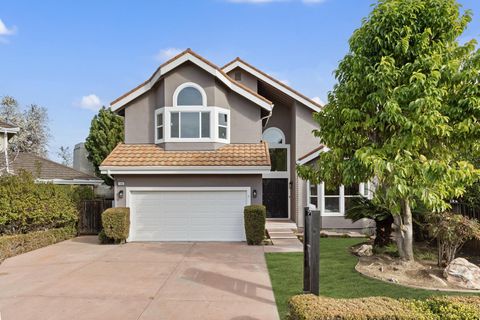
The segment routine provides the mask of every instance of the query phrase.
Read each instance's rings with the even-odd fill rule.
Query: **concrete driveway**
[[[119,246],[107,245],[98,245],[96,237],[80,237],[8,259],[0,265],[0,311],[2,320],[43,319],[102,319],[128,320],[173,319],[279,319],[262,247],[251,247],[241,243],[131,243]]]

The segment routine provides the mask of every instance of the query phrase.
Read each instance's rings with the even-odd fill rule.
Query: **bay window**
[[[308,203],[316,207],[321,213],[321,215],[328,216],[343,216],[350,207],[352,203],[352,199],[356,197],[364,197],[371,198],[372,194],[370,190],[370,183],[365,183],[355,184],[348,186],[344,186],[342,185],[333,189],[327,189],[324,183],[314,184],[307,182],[308,187],[307,190],[307,197]]]
[[[194,83],[188,82],[179,86],[175,91],[173,97],[173,106],[167,106],[160,108],[155,111],[155,143],[172,142],[216,142],[229,143],[230,139],[230,110],[214,106],[208,106],[206,94],[202,87]]]

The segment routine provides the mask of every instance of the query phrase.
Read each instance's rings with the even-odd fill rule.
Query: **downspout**
[[[106,173],[109,178],[113,180],[115,179],[111,176],[110,170],[107,170],[107,173]]]
[[[268,121],[272,115],[274,106],[272,103],[272,110],[268,112],[270,113],[266,116],[262,118],[261,119],[262,123],[264,119],[268,119],[267,120],[264,126],[262,127],[265,128],[267,126],[268,122]]]

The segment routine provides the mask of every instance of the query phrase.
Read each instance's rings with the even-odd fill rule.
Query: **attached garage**
[[[245,241],[245,235],[243,217],[243,206],[250,204],[250,187],[233,187],[211,188],[195,187],[197,188],[127,188],[127,201],[131,211],[131,221],[129,241]]]

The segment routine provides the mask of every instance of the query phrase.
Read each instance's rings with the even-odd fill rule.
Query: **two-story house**
[[[243,220],[243,206],[250,204],[265,204],[270,219],[291,219],[302,227],[304,208],[320,190],[321,186],[311,185],[297,177],[296,164],[311,161],[323,150],[311,131],[318,127],[312,117],[322,106],[284,84],[238,58],[220,68],[188,49],[160,66],[149,79],[112,102],[110,108],[125,119],[125,143],[118,145],[104,161],[99,169],[115,179],[115,205],[131,207],[131,224],[129,241],[240,241],[245,239]],[[323,212],[338,209],[330,222],[334,227],[338,224],[348,227],[352,224],[344,220],[340,209],[345,197],[338,197],[338,206],[322,208]]]

